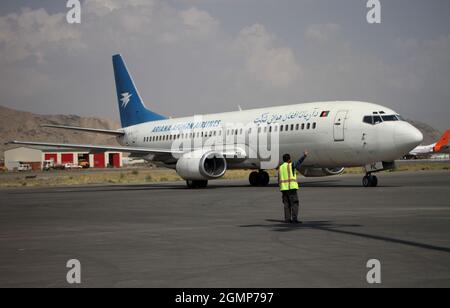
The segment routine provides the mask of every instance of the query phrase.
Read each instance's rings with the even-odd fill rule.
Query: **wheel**
[[[193,189],[191,188],[195,188],[194,185],[194,181],[192,180],[186,180],[186,183],[187,187]]]
[[[369,176],[367,175],[363,177],[363,181],[362,182],[364,187],[369,187],[370,185],[370,183]]]
[[[191,189],[202,188],[206,188],[208,184],[208,181],[206,180],[186,180],[187,187]]]
[[[370,174],[365,176],[364,175],[363,182],[363,186],[366,187],[377,187],[378,185],[378,179],[377,177]]]
[[[208,181],[206,180],[201,180],[203,181],[198,181],[198,187],[201,188],[206,188],[208,185]]]
[[[268,173],[264,171],[260,171],[258,175],[259,175],[259,184],[262,186],[266,186],[268,185],[270,181],[270,177]]]
[[[377,187],[378,185],[378,178],[376,176],[372,176],[371,185],[371,187]]]
[[[255,171],[253,172],[251,172],[249,176],[249,181],[250,185],[255,186],[257,186],[259,181],[259,173]]]

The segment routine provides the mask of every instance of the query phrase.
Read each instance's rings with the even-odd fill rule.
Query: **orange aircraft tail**
[[[434,148],[434,152],[440,152],[444,147],[448,146],[450,134],[450,130],[447,130],[443,135],[439,141],[436,144]]]

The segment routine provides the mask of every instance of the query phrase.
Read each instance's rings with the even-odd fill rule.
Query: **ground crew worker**
[[[279,174],[278,178],[280,190],[282,193],[282,198],[284,206],[285,220],[286,223],[302,223],[298,220],[299,208],[299,202],[298,195],[297,191],[299,187],[297,180],[297,170],[300,170],[301,165],[308,155],[308,152],[305,151],[303,157],[297,161],[293,162],[291,160],[290,154],[283,154],[283,164],[280,165],[279,170]]]

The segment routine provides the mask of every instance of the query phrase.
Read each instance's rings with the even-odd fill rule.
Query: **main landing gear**
[[[370,174],[372,173],[368,173],[364,176],[363,181],[363,186],[366,187],[377,187],[378,185],[378,178],[374,175]]]
[[[208,184],[208,181],[206,180],[187,180],[186,183],[188,188],[194,189],[199,188],[206,188]]]
[[[249,179],[250,185],[255,186],[266,186],[269,184],[270,180],[269,174],[265,171],[261,171],[261,169],[259,172],[255,171],[253,172],[249,175]]]

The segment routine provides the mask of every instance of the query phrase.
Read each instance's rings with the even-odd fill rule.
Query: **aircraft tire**
[[[249,182],[251,186],[258,186],[259,182],[259,173],[255,171],[253,172],[251,172],[249,176]]]
[[[269,184],[270,180],[270,178],[269,174],[265,171],[262,171],[258,173],[259,179],[259,185],[262,186],[267,186]]]

